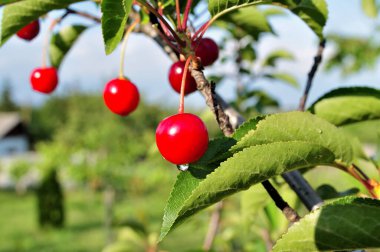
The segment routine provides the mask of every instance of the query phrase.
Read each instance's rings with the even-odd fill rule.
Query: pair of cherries
[[[187,164],[198,160],[206,152],[208,145],[208,134],[207,129],[202,120],[195,115],[188,113],[181,113],[169,117],[161,121],[156,130],[156,143],[160,152],[165,159],[177,165]],[[122,116],[126,116],[132,112],[137,108],[139,101],[139,93],[137,88],[133,83],[126,79],[117,78],[112,80],[106,84],[103,94],[104,101],[107,107],[114,113]]]
[[[156,132],[156,143],[160,152],[165,159],[177,165],[186,165],[200,159],[208,149],[208,132],[206,127],[202,120],[196,115],[188,113],[179,113],[162,120],[158,126]],[[198,46],[195,49],[195,55],[200,58],[203,66],[208,66],[214,63],[217,59],[219,55],[219,50],[217,44],[211,39],[205,38],[200,41]],[[185,70],[185,61],[178,61],[173,64],[169,71],[169,81],[172,87],[176,92],[180,93],[183,75]],[[197,88],[196,82],[189,72],[186,74],[184,95],[194,92]]]
[[[208,38],[202,38],[198,46],[195,50],[195,55],[200,58],[201,62],[202,62],[203,66],[208,66],[213,64],[217,59],[219,55],[219,50],[217,45],[212,39]],[[184,61],[177,61],[170,67],[169,72],[169,81],[173,89],[178,93],[180,93],[183,73],[184,73],[185,63]],[[189,72],[188,72],[186,76],[185,85],[185,95],[189,94],[197,90],[197,86],[196,82]]]
[[[206,151],[208,146],[208,134],[207,129],[202,120],[195,115],[188,113],[181,113],[169,117],[161,121],[156,130],[156,143],[160,152],[165,159],[177,165],[187,164],[195,161],[202,157]],[[139,93],[137,88],[133,83],[126,79],[117,78],[112,80],[106,84],[103,94],[104,101],[107,107],[114,113],[122,116],[126,116],[132,112],[137,108],[139,101]]]

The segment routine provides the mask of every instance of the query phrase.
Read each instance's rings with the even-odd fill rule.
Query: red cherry
[[[33,21],[21,29],[17,32],[17,36],[21,38],[22,39],[29,41],[35,38],[38,34],[40,29],[39,21],[38,19],[34,21]]]
[[[107,107],[114,113],[123,116],[125,116],[134,111],[137,107],[140,99],[139,92],[137,88],[133,83],[126,79],[122,79],[118,78],[112,80],[107,83],[104,89],[103,95],[104,101]]]
[[[185,61],[178,61],[173,64],[172,65],[169,71],[169,81],[173,89],[178,93],[180,93],[183,74],[185,65]],[[186,95],[193,92],[198,89],[195,80],[191,75],[189,71],[186,76],[185,87],[185,95]]]
[[[206,126],[200,118],[193,114],[187,113],[181,113],[183,114],[178,114],[168,117],[161,121],[156,130],[156,143],[160,152],[164,158],[174,164],[181,165],[194,162],[201,158],[208,148],[208,134]]]
[[[30,77],[30,79],[33,90],[43,93],[48,94],[55,90],[57,86],[58,82],[58,77],[57,70],[53,67],[41,67],[43,68],[38,68],[34,69]]]
[[[195,51],[196,56],[200,58],[203,65],[204,66],[208,66],[214,63],[218,58],[219,54],[219,50],[218,46],[212,39],[208,38],[202,38],[198,46]]]

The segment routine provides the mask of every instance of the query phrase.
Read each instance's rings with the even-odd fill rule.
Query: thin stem
[[[61,17],[54,19],[51,23],[45,36],[44,44],[42,52],[42,68],[45,68],[47,65],[47,59],[49,44],[51,35],[53,30],[55,26],[61,22],[64,18],[70,14],[69,10],[68,12],[67,10]]]
[[[192,37],[192,40],[195,41],[199,33],[200,33],[204,30],[207,25],[208,27],[208,23],[211,21],[209,20],[201,26],[194,34]]]
[[[360,174],[357,173],[357,171],[354,166],[351,166],[347,168],[347,172],[350,174],[360,182],[363,184],[363,185],[371,195],[372,197],[376,199],[378,198],[376,194],[373,191],[374,187],[369,183],[369,180],[366,180],[362,178]]]
[[[177,26],[177,30],[181,30],[182,25],[181,22],[181,18],[180,5],[179,0],[175,0],[176,10]]]
[[[133,30],[140,21],[140,19],[138,18],[136,19],[135,19],[127,30],[124,36],[124,37],[121,48],[120,61],[119,78],[120,79],[124,79],[124,71],[123,73],[124,68],[124,64],[125,52],[128,39],[129,36]]]
[[[288,204],[281,196],[278,192],[268,180],[263,182],[262,183],[263,187],[264,187],[277,206],[283,213],[287,219],[288,220],[293,223],[298,221],[300,218],[297,212],[292,208],[288,205]]]
[[[84,17],[92,20],[98,23],[102,22],[100,18],[84,12],[79,12],[81,11],[74,10],[70,8],[65,9],[72,14],[76,14],[76,15]]]
[[[353,164],[351,166],[347,167],[346,166],[336,162],[335,161],[334,166],[340,169],[345,172],[349,173],[351,175],[363,185],[371,195],[373,198],[377,199],[379,198],[377,194],[374,191],[375,188],[373,184],[371,183],[372,181],[360,168]]]
[[[305,110],[305,106],[312,84],[315,74],[322,60],[322,57],[326,42],[326,40],[322,40],[319,45],[318,51],[315,57],[314,58],[314,62],[310,71],[308,74],[307,84],[306,85],[303,96],[302,96],[300,101],[299,108],[300,111],[304,111]]]
[[[179,45],[184,45],[185,43],[185,42],[181,40],[173,29],[168,23],[163,16],[158,13],[150,4],[145,1],[141,0],[138,0],[139,3],[144,6],[152,13],[162,22],[163,26],[165,26],[171,33],[171,34]]]
[[[189,66],[191,61],[193,57],[194,56],[189,56],[186,61],[185,66],[183,72],[181,85],[180,100],[179,109],[178,113],[180,114],[184,113],[184,104],[185,88],[187,75],[189,70]]]
[[[187,23],[188,19],[192,4],[192,0],[187,0],[187,2],[184,14],[182,25],[182,29],[185,31],[187,27]]]
[[[203,248],[204,251],[210,251],[211,249],[218,231],[221,217],[221,215],[223,208],[223,201],[219,201],[215,206],[215,208],[212,213],[209,224],[207,233],[204,241]]]
[[[164,25],[160,19],[157,19],[157,17],[153,14],[151,12],[151,16],[152,14],[158,21],[157,23],[161,26],[160,27],[163,31],[167,37],[168,38],[172,39],[174,40],[173,36],[166,26]],[[157,11],[159,15],[163,16],[163,7],[162,9],[161,5],[159,1],[159,6]]]
[[[365,180],[370,180],[370,178],[365,174],[363,170],[362,170],[357,166],[354,164],[351,165],[356,169],[354,170],[358,171]]]
[[[178,48],[172,43],[173,42],[169,40],[167,36],[164,36],[166,35],[162,33],[160,29],[157,28],[157,32],[160,37],[166,42],[166,44],[176,52],[179,54],[180,52],[179,48]]]

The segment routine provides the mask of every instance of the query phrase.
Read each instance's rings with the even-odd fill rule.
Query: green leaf
[[[236,145],[231,148],[231,152],[236,152],[241,150],[250,146],[277,142],[298,141],[303,141],[321,145],[330,150],[335,154],[337,160],[347,164],[350,164],[353,158],[353,152],[351,144],[345,133],[328,122],[316,116],[306,112],[300,112],[292,112],[276,114],[268,116],[257,124],[256,129],[248,132]]]
[[[41,16],[52,10],[65,8],[73,3],[83,1],[81,0],[62,0],[58,1],[46,0],[25,0],[11,4],[4,7],[1,27],[0,38],[0,45],[3,45],[8,39],[22,28],[33,21],[37,19]]]
[[[239,53],[242,59],[251,62],[253,62],[257,57],[255,49],[252,45],[253,44],[248,44],[245,47],[240,49]]]
[[[304,252],[319,251],[336,251],[375,248],[380,248],[380,238],[378,234],[378,230],[380,225],[380,201],[366,198],[361,198],[347,197],[332,202],[312,212],[290,227],[287,233],[282,236],[277,242],[273,249],[273,252],[300,251]]]
[[[236,10],[225,15],[220,18],[218,22],[223,21],[233,25],[233,29],[234,33],[237,37],[241,38],[248,35],[253,37],[256,40],[258,40],[260,34],[266,32],[273,33],[272,27],[270,25],[266,17],[262,11],[258,10],[255,6],[245,8]]]
[[[162,240],[172,229],[197,212],[217,202],[223,198],[248,188],[253,185],[285,172],[314,165],[327,164],[333,162],[335,158],[334,154],[323,146],[299,141],[292,142],[281,142],[249,147],[238,153],[224,162],[213,172],[207,175],[205,173],[201,174],[197,171],[193,174],[186,172],[179,175],[166,208],[161,231],[160,240]]]
[[[58,69],[61,63],[65,56],[74,44],[83,31],[88,27],[80,25],[74,25],[72,26],[68,26],[63,28],[58,32],[53,35],[50,42],[49,54],[51,65]]]
[[[317,36],[321,39],[323,38],[323,28],[326,24],[328,12],[326,2],[323,0],[301,0],[297,1],[289,0],[277,0],[273,1],[269,0],[247,0],[243,1],[239,0],[209,0],[209,6],[208,4],[209,11],[212,16],[217,18],[229,12],[240,8],[247,7],[252,5],[265,4],[270,4],[280,6],[289,9],[293,13],[299,17],[315,32]]]
[[[12,3],[22,1],[20,0],[0,0],[0,7],[4,5],[6,5]]]
[[[277,61],[282,59],[285,60],[293,60],[295,59],[293,54],[290,52],[289,51],[280,49],[281,50],[276,50],[272,52],[267,56],[263,62],[262,66],[264,67],[269,66],[273,67],[276,65]]]
[[[132,0],[103,0],[101,4],[101,10],[103,14],[101,24],[102,22],[102,30],[105,47],[106,54],[112,53],[118,45],[122,39],[127,21],[129,13],[132,7]]]
[[[255,117],[250,119],[251,120],[246,121],[237,128],[232,137],[236,140],[238,141],[243,137],[250,131],[256,129],[258,123],[266,117],[264,116],[259,116]]]
[[[361,1],[362,5],[362,8],[364,12],[367,16],[372,18],[376,18],[378,11],[375,0],[363,0]]]
[[[269,74],[265,74],[264,77],[269,78],[275,80],[276,80],[289,84],[294,87],[297,88],[299,88],[299,84],[297,80],[294,76],[287,73],[273,73]]]
[[[357,188],[351,188],[347,190],[340,192],[339,192],[332,186],[327,184],[323,184],[316,189],[317,194],[324,200],[332,199],[347,196],[353,195],[358,193],[361,191]]]
[[[353,88],[342,88],[334,90],[324,95],[309,108],[309,111],[326,120],[335,125],[340,126],[367,120],[371,120],[380,119],[380,90],[363,87],[357,87]]]

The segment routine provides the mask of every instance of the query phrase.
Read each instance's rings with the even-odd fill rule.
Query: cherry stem
[[[101,19],[99,17],[91,15],[91,14],[84,12],[79,11],[69,8],[65,9],[72,14],[75,14],[82,17],[87,18],[96,22],[99,23],[101,22]]]
[[[168,23],[163,16],[164,15],[159,14],[156,9],[147,2],[142,0],[138,0],[139,3],[145,7],[153,14],[162,22],[162,26],[167,28],[170,32],[173,37],[179,45],[183,45],[186,43],[182,40],[181,40],[177,34],[173,29]]]
[[[193,57],[191,54],[187,59],[185,65],[183,72],[181,85],[180,100],[179,108],[178,113],[180,114],[184,113],[184,100],[185,92],[186,78],[187,76],[190,63]]]
[[[53,30],[56,25],[60,23],[63,19],[71,13],[70,11],[66,11],[62,16],[53,20],[52,21],[50,25],[46,34],[43,48],[42,55],[42,68],[46,68],[47,64],[47,59],[49,44],[51,35]]]
[[[124,74],[123,69],[124,71],[125,52],[128,38],[130,34],[138,23],[140,22],[140,19],[138,18],[136,18],[129,27],[126,32],[124,36],[123,42],[122,43],[120,59],[119,80],[120,79],[125,79]]]
[[[350,174],[360,182],[364,185],[367,190],[371,195],[373,198],[377,199],[377,195],[373,192],[374,187],[370,184],[368,180],[362,178],[360,174],[359,174],[354,166],[351,166],[347,169],[349,174]]]
[[[177,30],[181,30],[182,27],[181,20],[180,5],[179,0],[176,0],[175,2],[176,8],[177,24]]]
[[[160,19],[158,19],[158,23],[159,23],[167,38],[174,39],[173,35],[171,33],[165,25]],[[162,16],[163,16],[163,9],[159,1],[158,14]]]
[[[156,30],[158,34],[166,43],[169,47],[179,54],[180,52],[180,50],[172,43],[173,42],[169,40],[168,37],[163,34],[160,29],[156,29]]]
[[[182,25],[182,30],[186,31],[187,27],[187,23],[189,14],[191,9],[192,1],[193,0],[187,0],[187,2],[184,14]]]

